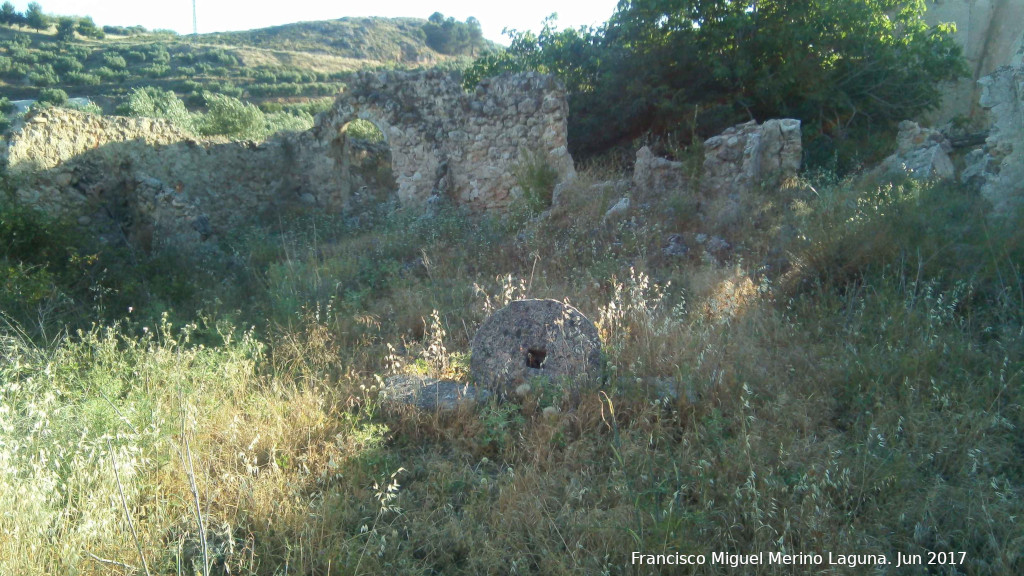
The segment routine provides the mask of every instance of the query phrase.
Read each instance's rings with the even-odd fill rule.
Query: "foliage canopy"
[[[467,75],[467,84],[506,71],[538,70],[560,76],[570,92],[570,142],[574,153],[591,154],[648,133],[708,136],[735,122],[774,117],[799,117],[809,133],[835,139],[891,127],[894,123],[938,105],[940,94],[937,84],[965,73],[960,47],[953,41],[951,25],[930,27],[920,18],[926,9],[922,0],[811,0],[795,3],[778,0],[622,0],[610,20],[600,28],[556,30],[553,17],[548,19],[540,33],[506,31],[512,40],[509,50],[479,59]]]

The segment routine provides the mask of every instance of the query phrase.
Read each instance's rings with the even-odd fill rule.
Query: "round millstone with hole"
[[[598,380],[601,370],[600,340],[595,325],[575,308],[559,301],[547,299],[515,300],[485,320],[475,335],[472,345],[471,376],[477,383],[503,397],[510,395],[521,384],[541,380],[567,385],[574,393],[582,386]]]

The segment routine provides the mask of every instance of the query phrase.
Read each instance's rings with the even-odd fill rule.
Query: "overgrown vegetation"
[[[962,550],[959,574],[1008,574],[1020,571],[1021,466],[1018,429],[1024,424],[1024,303],[1021,231],[986,218],[980,198],[958,188],[909,182],[892,186],[818,176],[765,201],[753,221],[730,231],[737,255],[728,266],[702,256],[668,258],[660,252],[661,231],[698,230],[690,215],[667,204],[636,209],[629,219],[594,229],[612,198],[595,197],[594,172],[584,173],[546,217],[521,220],[474,216],[446,207],[432,217],[387,206],[347,220],[297,212],[222,240],[222,256],[206,261],[156,254],[119,262],[100,252],[105,276],[120,282],[88,285],[91,258],[65,253],[67,228],[33,225],[30,212],[8,212],[2,232],[9,280],[4,285],[0,407],[1,563],[11,573],[106,572],[115,562],[160,572],[209,573],[328,573],[472,574],[508,572],[554,574],[633,573],[631,553],[793,552],[888,555]],[[566,298],[598,323],[606,355],[606,376],[574,405],[543,385],[517,401],[435,415],[380,404],[375,395],[390,374],[407,370],[466,380],[470,337],[488,312],[519,296]],[[677,573],[720,574],[722,566],[679,567]],[[758,272],[781,251],[790,264]],[[746,567],[750,575],[786,572],[764,565]],[[97,307],[89,295],[100,293],[111,306]]]
[[[600,29],[558,30],[550,18],[540,33],[511,31],[510,49],[480,58],[466,77],[467,85],[502,71],[540,70],[558,75],[570,89],[569,144],[575,156],[589,156],[648,133],[687,139],[694,135],[706,138],[737,122],[787,117],[801,119],[812,150],[811,160],[822,165],[842,155],[840,168],[848,168],[853,147],[862,151],[871,137],[920,112],[938,105],[940,84],[966,72],[950,26],[928,27],[921,18],[926,6],[922,0],[818,0],[800,3],[777,1],[736,2],[725,0],[707,2],[634,0],[620,3],[611,20]]]
[[[893,182],[817,169],[778,191],[750,193],[729,221],[699,217],[695,188],[635,203],[618,220],[601,221],[615,200],[616,167],[591,163],[551,207],[551,171],[538,155],[523,154],[517,176],[524,197],[505,215],[472,214],[441,201],[428,211],[382,202],[328,216],[313,208],[287,208],[222,234],[202,249],[141,250],[125,238],[101,240],[20,203],[4,174],[0,222],[0,569],[2,574],[522,574],[644,574],[660,571],[632,564],[634,554],[704,554],[709,564],[662,567],[671,574],[869,573],[875,566],[711,565],[712,554],[910,555],[949,552],[942,566],[878,567],[886,573],[934,572],[992,576],[1023,573],[1024,451],[1024,234],[1014,219],[993,218],[977,192],[949,184]],[[414,372],[473,385],[468,372],[471,338],[488,313],[524,296],[567,300],[596,322],[603,343],[604,373],[575,399],[540,380],[515,399],[437,413],[382,402],[378,394],[391,375]],[[196,85],[201,111],[165,88],[134,89],[125,104],[128,113],[167,118],[188,131],[249,137],[272,128],[276,114],[304,122],[330,102],[244,104],[241,92],[212,94]],[[725,10],[701,31],[625,2],[602,39],[633,15],[662,32],[667,46],[717,31],[744,31],[754,13]],[[133,44],[130,50],[99,56],[110,75],[139,64],[172,67],[177,53]],[[62,61],[41,57],[36,39],[20,34],[4,46],[11,58],[45,60],[56,75],[72,73],[80,46],[64,46]],[[733,245],[728,259],[706,253],[695,240],[685,254],[663,251],[666,238],[720,233]],[[369,122],[351,122],[348,135],[367,142],[382,136]],[[668,108],[692,105],[669,92],[641,101]],[[546,30],[538,44],[585,37]],[[737,104],[727,77],[719,79],[726,109]],[[786,8],[758,2],[758,11]]]

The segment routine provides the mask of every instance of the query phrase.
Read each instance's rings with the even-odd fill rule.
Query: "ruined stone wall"
[[[415,72],[362,73],[329,112],[320,118],[314,130],[318,141],[343,143],[346,125],[358,117],[370,121],[381,129],[391,150],[398,197],[404,203],[421,203],[436,195],[445,195],[464,205],[483,210],[506,207],[513,198],[517,187],[514,170],[525,154],[540,154],[558,171],[560,182],[575,176],[571,157],[567,153],[566,128],[568,108],[563,87],[550,76],[533,73],[503,76],[483,81],[472,93],[463,92],[459,76],[435,71]]]
[[[308,134],[293,135],[259,144],[221,140],[197,140],[163,120],[96,116],[54,107],[34,115],[7,141],[6,162],[20,199],[58,217],[74,218],[83,226],[114,220],[124,228],[133,229],[137,226],[152,228],[155,245],[208,237],[254,219],[259,213],[277,204],[301,200],[309,188],[333,204],[343,204],[352,183],[337,172],[324,171],[314,184],[305,177],[311,168],[326,161]]]
[[[150,228],[154,245],[208,238],[258,217],[263,212],[291,202],[316,206],[336,215],[353,209],[357,203],[382,200],[391,195],[408,204],[424,203],[433,196],[443,196],[476,209],[504,208],[516,193],[515,167],[526,152],[545,155],[564,181],[574,176],[572,161],[565,149],[567,107],[564,90],[550,77],[533,73],[486,80],[473,94],[464,92],[457,76],[433,72],[407,73],[361,73],[310,131],[275,138],[263,143],[198,140],[163,120],[95,116],[56,107],[36,113],[5,142],[4,159],[21,199],[54,215],[76,219],[82,227],[115,220],[122,229]],[[345,129],[354,118],[365,118],[381,128],[390,151],[393,179],[368,173],[367,166],[379,166],[382,162],[364,158],[378,149],[350,139]],[[379,189],[385,181],[397,183],[397,190]]]
[[[978,184],[983,196],[992,203],[994,216],[1019,217],[1024,206],[1024,65],[1002,67],[980,81],[982,92],[979,104],[990,113],[993,123],[983,149],[973,151],[968,156],[961,181]]]
[[[942,124],[958,116],[981,119],[982,109],[977,105],[980,93],[977,81],[1002,66],[1021,63],[1021,50],[1024,39],[1024,0],[934,0],[927,2],[926,22],[931,25],[949,22],[955,23],[957,28],[955,38],[962,47],[969,66],[970,76],[944,89],[944,98],[940,109],[929,115],[927,120],[934,125]]]

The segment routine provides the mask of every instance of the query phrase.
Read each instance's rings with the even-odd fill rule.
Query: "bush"
[[[103,115],[103,110],[95,103],[90,101],[84,104],[68,102],[62,107],[75,110],[89,114],[98,115]]]
[[[38,102],[52,104],[58,106],[65,104],[68,99],[68,95],[64,90],[57,88],[44,88],[40,90]]]
[[[257,107],[249,103],[245,103],[233,97],[222,94],[206,92],[204,97],[208,110],[198,121],[199,132],[204,135],[221,135],[244,140],[261,140],[267,135],[267,128],[265,116]]]
[[[311,129],[314,123],[314,119],[311,115],[301,112],[295,114],[284,112],[273,112],[265,115],[266,127],[266,131],[267,135],[282,132],[299,132]]]
[[[558,172],[550,165],[542,152],[528,152],[523,153],[520,161],[513,170],[517,183],[523,192],[523,198],[532,212],[539,213],[551,207],[553,199],[553,193],[558,177]]]
[[[66,75],[65,80],[68,84],[76,86],[92,86],[99,85],[102,79],[98,76],[93,74],[78,72],[72,72]]]
[[[353,139],[365,141],[371,143],[378,143],[384,141],[384,135],[378,127],[370,121],[358,118],[348,124],[346,130],[346,136]]]
[[[103,30],[97,28],[93,20],[90,16],[85,16],[79,20],[77,27],[77,32],[82,36],[86,38],[101,39],[105,39],[105,34]]]
[[[144,75],[151,78],[161,78],[167,76],[170,71],[170,67],[165,64],[154,63],[141,69],[140,72]]]
[[[103,64],[111,69],[118,70],[126,68],[127,64],[125,57],[118,53],[112,52],[105,52],[103,55]]]
[[[60,83],[60,78],[50,64],[38,64],[28,73],[28,79],[31,84],[38,87],[52,86]]]
[[[93,70],[94,74],[103,80],[110,82],[124,80],[129,76],[129,72],[126,70],[120,70],[116,71],[104,66]]]
[[[172,92],[153,87],[134,88],[121,110],[131,116],[158,118],[163,118],[169,120],[176,126],[186,131],[195,132],[195,121],[181,100]]]
[[[55,58],[52,65],[55,70],[61,74],[72,72],[80,72],[83,68],[82,63],[77,59],[71,56],[62,55]]]

